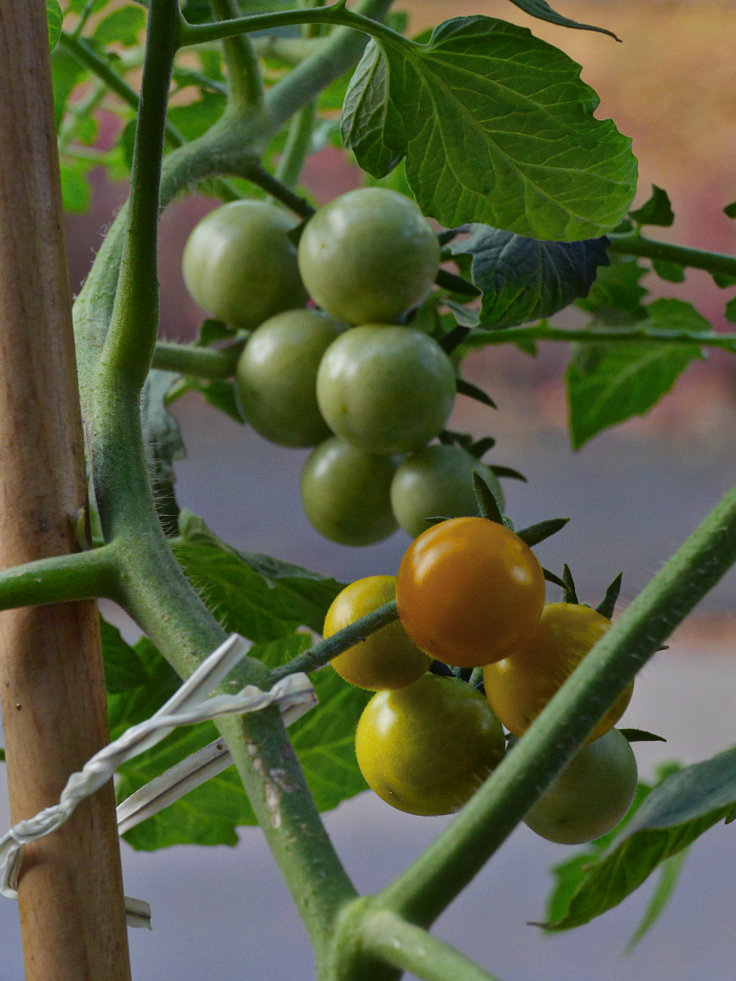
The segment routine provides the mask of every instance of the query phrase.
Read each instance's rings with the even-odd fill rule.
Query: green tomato
[[[454,404],[456,381],[452,364],[435,340],[420,331],[408,327],[367,324],[347,331],[335,340],[326,351],[319,368],[317,379],[317,398],[321,413],[333,432],[367,452],[389,454],[418,449],[439,433],[445,424]]]
[[[390,503],[390,486],[399,459],[367,453],[333,436],[317,446],[308,457],[301,475],[300,490],[303,509],[312,526],[328,539],[345,545],[358,546],[368,545],[387,537],[397,528]]]
[[[366,637],[331,660],[330,665],[344,680],[358,687],[374,691],[400,688],[412,683],[427,671],[432,661],[410,641],[399,621],[393,621]],[[375,575],[352,582],[339,593],[328,609],[324,622],[323,636],[327,638],[395,598],[396,577],[388,575]]]
[[[478,508],[473,483],[473,472],[477,473],[488,486],[502,510],[504,506],[504,496],[497,478],[491,469],[461,447],[453,445],[434,445],[423,448],[403,462],[396,472],[391,489],[392,508],[400,527],[414,538],[428,528],[434,519],[478,515]]]
[[[429,292],[439,267],[440,251],[437,237],[413,201],[392,190],[372,187],[358,189],[344,194],[318,210],[305,226],[298,245],[299,268],[307,290],[317,304],[336,317],[354,324],[394,321],[422,301]]]
[[[410,685],[396,690],[378,692],[364,709],[356,730],[355,747],[359,766],[368,785],[385,801],[399,810],[420,815],[439,815],[455,812],[465,804],[504,756],[504,736],[502,728],[480,693],[466,682],[427,673]]]
[[[635,757],[625,736],[618,729],[610,729],[605,735],[583,746],[527,813],[524,820],[530,829],[545,839],[562,844],[580,844],[599,837],[615,827],[627,812],[633,800],[637,784],[637,769]]]
[[[326,348],[348,326],[319,311],[310,309],[296,309],[277,314],[261,324],[249,337],[237,365],[236,386],[240,404],[248,421],[258,433],[275,443],[294,447],[313,446],[329,436],[330,431],[319,410],[316,397],[316,380],[319,364]]]
[[[285,211],[267,202],[256,200],[237,200],[217,208],[204,217],[194,228],[185,246],[182,263],[184,281],[193,299],[212,316],[234,327],[252,330],[275,313],[305,304],[307,297],[298,272],[296,249],[286,233],[297,224]]]

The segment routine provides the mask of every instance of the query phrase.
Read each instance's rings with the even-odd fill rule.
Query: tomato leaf
[[[628,139],[619,134],[611,120],[597,120],[593,114],[599,101],[593,90],[579,79],[580,67],[559,50],[534,37],[527,29],[482,15],[448,20],[433,32],[428,43],[419,45],[397,38],[370,42],[354,75],[345,102],[341,126],[345,145],[354,151],[361,167],[376,177],[384,176],[405,156],[406,178],[423,212],[448,227],[474,220],[526,236],[569,241],[592,238],[616,227],[626,213],[636,185],[636,164]]]
[[[48,33],[49,49],[53,50],[58,42],[61,33],[63,16],[58,0],[46,0],[46,10]]]
[[[599,32],[607,35],[616,40],[621,40],[610,30],[574,21],[556,12],[543,0],[509,0],[515,5],[532,16],[545,21],[570,28]]]
[[[646,316],[646,309],[642,303],[648,292],[639,282],[648,270],[634,259],[617,259],[608,266],[599,268],[597,277],[586,297],[577,300],[575,305],[592,314],[596,321],[610,326],[635,323]]]
[[[586,864],[584,878],[572,892],[566,910],[561,915],[558,908],[547,927],[556,930],[568,929],[588,922],[619,903],[632,892],[662,863],[681,852],[709,828],[730,816],[736,803],[736,747],[703,762],[688,766],[666,776],[648,795],[624,826],[620,828],[596,861]]]
[[[146,18],[145,12],[138,6],[127,5],[114,11],[98,23],[93,35],[96,42],[104,46],[112,43],[121,45],[125,47],[133,47],[139,43],[145,30]]]
[[[471,270],[473,283],[482,290],[483,296],[479,328],[498,329],[549,316],[565,307],[575,299],[587,295],[600,267],[610,263],[607,251],[608,238],[603,237],[574,243],[542,241],[478,224],[471,224],[469,237],[453,241],[448,248],[454,254],[470,254],[472,258]]]
[[[630,217],[639,225],[652,225],[668,227],[674,223],[674,214],[667,192],[655,185],[652,185],[652,193],[649,199],[639,208],[630,212]]]
[[[648,306],[646,319],[637,325],[639,331],[667,331],[660,340],[605,343],[605,332],[601,330],[601,341],[578,345],[568,366],[566,377],[570,417],[569,423],[572,445],[577,449],[602,430],[637,415],[643,415],[672,387],[677,378],[692,360],[704,357],[697,343],[669,342],[667,336],[678,332],[687,333],[709,330],[709,325],[689,303],[674,299],[659,299]]]

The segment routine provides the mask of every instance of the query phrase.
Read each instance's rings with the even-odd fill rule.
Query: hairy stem
[[[573,343],[584,343],[588,342],[602,344],[622,342],[627,343],[652,343],[683,344],[714,347],[736,352],[736,334],[730,334],[705,331],[688,331],[640,328],[635,326],[628,328],[606,328],[594,330],[582,328],[561,328],[544,325],[535,325],[474,332],[473,337],[482,337],[484,344],[521,343],[532,341],[551,341]]]
[[[259,64],[251,42],[246,34],[226,39],[223,44],[223,51],[230,92],[229,105],[232,109],[250,108],[261,108],[264,93]],[[237,17],[240,12],[238,4],[232,0],[210,0],[215,16],[221,21]]]
[[[400,912],[413,922],[427,926],[453,900],[505,840],[529,808],[588,735],[603,713],[694,607],[736,560],[736,487],[728,493],[617,620],[576,669],[517,744],[455,820],[412,865],[376,898],[381,905]]]
[[[114,548],[108,545],[98,549],[39,559],[0,572],[0,611],[13,608],[104,597],[113,599],[119,595],[116,570],[117,566]]]
[[[662,260],[694,268],[701,269],[714,274],[736,277],[736,257],[725,254],[691,248],[648,238],[639,234],[610,235],[609,250],[616,253]]]

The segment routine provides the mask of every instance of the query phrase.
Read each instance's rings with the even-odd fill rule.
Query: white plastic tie
[[[177,726],[194,724],[226,715],[258,711],[269,706],[278,706],[287,725],[310,709],[317,701],[315,690],[305,673],[285,676],[266,692],[250,684],[236,694],[208,695],[250,650],[250,643],[234,633],[208,657],[152,717],[132,727],[93,756],[82,769],[70,776],[57,804],[47,807],[31,818],[19,822],[0,839],[0,893],[15,900],[23,846],[52,832],[65,823],[81,801],[92,794],[109,780],[120,766],[158,743]],[[226,768],[232,760],[223,740],[218,739],[163,773],[122,803],[118,809],[118,828],[120,835]],[[126,912],[130,926],[150,926],[150,909],[146,902],[126,898]]]

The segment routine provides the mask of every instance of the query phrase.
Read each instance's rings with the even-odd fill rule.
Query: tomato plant
[[[480,693],[463,681],[427,673],[409,686],[392,691],[377,692],[362,712],[356,731],[355,746],[357,759],[366,782],[377,795],[397,809],[419,815],[441,815],[459,810],[503,757],[505,743],[502,728]]]
[[[491,469],[460,446],[439,444],[426,447],[413,454],[400,465],[392,481],[391,492],[392,507],[399,526],[414,538],[437,519],[477,515],[478,506],[473,484],[473,473],[477,473],[487,485],[498,502],[499,509],[503,509],[504,497],[499,481]]]
[[[231,326],[252,329],[277,312],[305,304],[307,296],[298,273],[296,248],[286,234],[297,223],[285,210],[264,201],[240,200],[222,205],[209,213],[194,228],[185,246],[182,262],[184,280],[194,300],[209,313]]]
[[[306,225],[299,241],[298,253],[299,269],[309,293],[318,304],[338,318],[357,324],[393,322],[422,301],[430,290],[439,266],[440,248],[436,236],[414,201],[386,188],[369,187],[347,192],[320,208]]]
[[[537,629],[506,657],[484,668],[484,684],[489,703],[504,725],[515,735],[522,734],[579,663],[610,627],[610,620],[585,605],[567,603],[545,604]],[[589,737],[590,741],[599,738],[617,722],[629,703],[633,690],[633,681],[619,695],[598,722]]]
[[[395,457],[368,453],[336,437],[330,437],[313,450],[303,467],[300,483],[301,499],[305,514],[313,526],[328,539],[347,545],[364,545],[379,541],[392,533],[397,527],[390,503],[390,485],[399,460]]]
[[[289,446],[312,446],[328,437],[331,433],[318,408],[316,394],[316,380],[319,363],[327,347],[347,326],[319,311],[305,308],[287,311],[273,316],[256,328],[249,337],[237,364],[235,380],[240,404],[247,420],[262,436],[274,442]]]
[[[632,803],[637,785],[637,767],[634,754],[625,736],[618,729],[609,729],[604,735],[582,747],[527,813],[523,822],[537,834],[551,841],[563,844],[579,844],[599,837],[614,828],[624,816]]]
[[[467,667],[484,665],[505,657],[536,630],[544,603],[545,587],[542,569],[530,548],[509,528],[482,517],[459,517],[436,524],[418,536],[404,553],[397,576],[397,598],[399,614],[405,629],[417,646],[448,664]]]
[[[375,691],[401,688],[415,681],[429,669],[430,659],[411,642],[399,622],[395,621],[366,637],[331,660],[332,667],[343,679],[356,686]],[[361,617],[395,598],[395,576],[377,575],[355,581],[341,591],[327,610],[323,630],[324,638],[329,637]]]
[[[317,397],[320,410],[331,429],[339,436],[368,452],[391,454],[419,448],[439,433],[452,410],[455,396],[455,376],[451,363],[434,339],[419,331],[408,327],[368,324],[352,328],[336,339],[327,350],[319,366],[317,381]]]
[[[258,824],[306,928],[320,981],[392,981],[402,970],[433,981],[492,976],[428,929],[524,818],[558,841],[599,834],[625,810],[636,772],[616,729],[585,745],[593,716],[624,699],[634,677],[736,559],[736,492],[729,492],[596,642],[595,656],[585,654],[597,629],[581,629],[575,675],[505,756],[501,725],[477,687],[482,670],[526,651],[541,629],[545,576],[576,602],[569,567],[542,570],[532,550],[565,522],[543,516],[517,533],[511,530],[522,504],[477,491],[483,517],[454,517],[418,534],[399,570],[396,589],[401,622],[417,647],[446,661],[405,687],[368,697],[325,666],[396,617],[392,600],[321,640],[317,636],[341,584],[318,572],[223,541],[177,499],[176,470],[185,442],[170,406],[188,392],[240,422],[236,393],[262,322],[288,309],[306,314],[262,388],[240,394],[254,425],[290,446],[323,438],[305,463],[300,491],[308,517],[326,536],[351,546],[377,541],[397,527],[390,493],[403,453],[440,455],[424,449],[434,438],[488,451],[495,437],[445,431],[456,394],[491,403],[462,363],[484,347],[479,372],[500,372],[499,346],[515,356],[570,347],[564,376],[571,444],[578,450],[604,430],[651,409],[710,348],[735,351],[733,295],[715,329],[686,298],[692,268],[728,291],[736,282],[736,257],[661,240],[647,229],[675,223],[669,196],[658,186],[632,210],[638,170],[629,139],[596,111],[598,100],[575,61],[527,28],[475,13],[420,31],[392,12],[392,0],[249,4],[242,0],[4,0],[0,29],[3,111],[0,118],[0,492],[0,532],[0,695],[12,814],[42,813],[0,838],[2,892],[18,897],[29,981],[87,976],[129,981],[117,829],[136,848],[235,843],[241,826]],[[660,779],[609,853],[568,863],[561,927],[600,915],[710,826],[733,816],[736,752],[729,750]],[[423,853],[371,897],[361,897],[319,814],[366,788],[354,747],[372,785],[397,805],[421,814],[461,810]],[[49,788],[91,789],[101,772],[84,764],[105,741],[105,698],[112,733],[161,722],[161,705],[218,714],[216,742],[211,721],[171,731],[155,751],[125,763],[67,825],[68,806],[47,809]],[[113,214],[92,218],[107,229],[73,305],[74,345],[58,189],[71,210],[99,203],[99,172],[129,183],[129,199]],[[216,203],[184,246],[184,280],[209,319],[181,325],[181,298],[162,295],[175,220],[159,244],[159,216],[172,210],[186,222],[193,191]],[[114,796],[212,773],[210,765],[235,764],[142,824],[135,797],[116,814]],[[358,190],[323,206],[323,166],[346,159]],[[190,678],[214,651],[225,658],[215,698],[195,699]],[[303,325],[326,311],[353,325],[323,350]],[[524,13],[553,23],[546,30],[591,29],[531,0],[517,0]],[[95,612],[98,598],[125,614],[142,635],[130,642]],[[674,879],[671,863],[643,925],[652,924]],[[634,536],[630,503],[616,534]],[[678,297],[656,294],[663,281],[682,283]],[[21,862],[20,843],[34,835],[32,862]],[[243,508],[237,475],[229,481],[234,509]],[[250,506],[248,532],[268,518]],[[308,348],[307,375],[290,372]],[[609,590],[602,607],[612,617],[616,597]],[[561,793],[580,778],[583,797]],[[145,906],[130,904],[135,923],[145,919]]]

